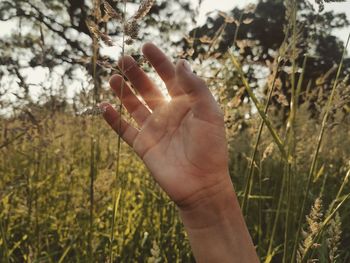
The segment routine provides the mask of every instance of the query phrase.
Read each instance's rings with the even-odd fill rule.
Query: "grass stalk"
[[[39,210],[40,205],[39,204],[39,192],[40,194],[39,187],[40,184],[39,177],[41,165],[41,153],[37,153],[36,155],[34,172],[33,176],[34,186],[35,191],[34,192],[34,206],[35,210],[34,217],[34,222],[35,240],[35,244],[36,256],[39,256],[41,253],[40,231],[39,220],[40,213]]]
[[[278,201],[278,203],[275,217],[272,230],[271,232],[267,254],[266,258],[264,262],[267,263],[271,262],[271,261],[273,257],[273,253],[275,253],[276,249],[273,249],[273,247],[274,237],[275,237],[279,219],[283,202],[285,184],[286,182],[286,178],[285,174],[283,174],[282,179]]]
[[[93,249],[92,242],[94,231],[94,181],[96,174],[95,154],[96,142],[94,138],[91,138],[91,142],[90,163],[90,175],[89,173],[90,181],[89,195],[90,201],[89,225],[88,246],[89,262],[94,262],[93,257]]]
[[[346,44],[343,50],[343,52],[334,83],[332,89],[331,93],[326,105],[325,112],[322,120],[321,129],[319,134],[315,151],[313,157],[308,176],[307,183],[304,196],[299,214],[299,220],[298,218],[297,228],[292,255],[292,262],[294,262],[299,241],[299,238],[302,225],[302,220],[304,216],[305,208],[311,184],[312,178],[314,174],[317,160],[320,149],[322,142],[329,114],[334,97],[336,88],[338,84],[339,79],[342,68],[345,55],[349,43],[350,35],[349,33]]]
[[[246,177],[246,181],[243,200],[242,199],[241,208],[242,210],[244,215],[247,215],[248,209],[249,196],[251,192],[251,187],[253,183],[254,162],[255,162],[256,155],[258,151],[258,146],[260,142],[261,137],[264,125],[264,120],[261,120],[253,152],[251,156],[248,170],[248,174]],[[277,59],[277,64],[274,76],[273,77],[273,81],[270,89],[268,95],[264,110],[264,114],[268,114],[267,113],[273,93],[275,89],[276,79],[277,79],[280,63],[280,59]]]
[[[118,134],[117,145],[117,150],[116,167],[115,180],[116,184],[114,186],[113,193],[114,191],[113,198],[113,206],[112,217],[110,237],[109,260],[110,263],[114,262],[113,261],[113,247],[115,231],[115,223],[117,215],[117,209],[119,206],[121,191],[121,189],[117,195],[116,188],[117,182],[119,178],[120,165],[121,145],[121,138]],[[126,82],[122,81],[120,97],[119,113],[120,115],[118,126],[118,130],[121,130],[121,124],[123,109],[123,92],[125,83]],[[126,18],[126,0],[123,0],[123,28],[125,28]],[[123,29],[122,36],[122,53],[121,51],[122,58],[125,54],[125,33]],[[121,67],[121,71],[124,75],[124,60],[122,60]],[[120,188],[123,189],[123,187]]]
[[[292,173],[291,169],[291,165],[290,163],[286,163],[286,199],[287,199],[285,220],[284,237],[283,256],[283,263],[287,262],[288,248],[289,234],[290,216],[291,210],[290,212],[291,206],[291,192],[292,187],[291,186],[292,182],[292,178],[291,173]]]
[[[285,150],[283,146],[283,144],[277,132],[273,127],[270,121],[267,116],[264,112],[264,110],[262,106],[256,97],[247,80],[244,75],[244,73],[240,64],[237,59],[236,59],[232,53],[232,51],[228,51],[231,58],[231,61],[239,73],[244,86],[248,94],[255,106],[260,116],[269,130],[284,159],[288,160],[289,159]]]
[[[346,174],[342,183],[337,193],[335,198],[330,205],[328,210],[329,212],[333,210],[334,207],[336,202],[339,200],[345,186],[348,182],[350,178],[350,169],[349,169]]]
[[[293,0],[292,3],[293,7],[292,8],[292,56],[291,60],[292,64],[291,85],[290,114],[287,123],[287,132],[286,137],[288,156],[295,156],[295,121],[297,105],[296,87],[295,82],[297,64],[296,66],[297,50],[297,3]],[[286,198],[287,199],[286,206],[285,225],[284,238],[283,257],[282,262],[284,263],[288,261],[288,246],[290,227],[291,202],[292,200],[291,196],[292,192],[293,183],[292,168],[292,164],[287,162],[286,167],[287,171],[286,172],[286,187],[287,189]],[[305,68],[304,66],[302,75],[304,74]],[[301,85],[302,81],[299,81],[300,86]]]
[[[296,106],[295,108],[296,110],[299,104],[299,98],[303,81],[304,81],[304,77],[306,70],[306,68],[308,57],[307,53],[305,56],[304,54],[304,58],[302,66],[302,71],[300,77],[299,77],[297,86],[296,91],[296,96],[295,94],[296,100],[295,104]]]
[[[96,142],[94,138],[95,137],[91,137],[90,144],[90,166],[89,177],[90,181],[89,190],[89,222],[88,245],[88,262],[94,262],[93,247],[92,243],[94,231],[94,188],[95,170],[96,172],[95,163],[95,152]],[[92,66],[93,88],[93,101],[94,105],[98,105],[100,96],[99,91],[99,84],[97,70],[97,64],[99,52],[99,45],[98,40],[94,35],[92,38]]]
[[[236,44],[237,39],[238,35],[238,34],[240,27],[241,24],[243,19],[243,14],[245,13],[241,12],[240,15],[238,22],[238,24],[236,24],[236,29],[234,35],[233,43]]]
[[[99,93],[98,82],[97,69],[98,51],[99,50],[98,45],[98,39],[95,37],[93,37],[93,42],[92,46],[93,50],[92,63],[92,72],[94,88],[94,100],[95,106],[99,101]]]
[[[262,221],[262,200],[263,199],[259,198],[258,203],[258,227],[259,225],[258,234],[258,252],[259,254],[262,253]],[[261,159],[259,167],[259,175],[258,179],[259,183],[259,196],[261,197],[263,193],[262,192],[262,180],[263,166],[263,162]]]

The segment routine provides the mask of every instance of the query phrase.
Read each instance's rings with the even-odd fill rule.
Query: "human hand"
[[[124,106],[136,122],[139,127],[134,127],[129,123],[120,118],[120,114],[107,102],[100,105],[104,110],[104,117],[109,124],[134,150],[144,162],[157,182],[162,188],[179,207],[181,217],[187,230],[196,259],[200,262],[257,262],[257,258],[236,198],[228,171],[228,155],[223,116],[214,98],[207,87],[204,81],[194,74],[185,60],[179,60],[175,66],[155,45],[148,43],[143,46],[143,53],[165,83],[171,100],[167,101],[159,89],[138,66],[134,60],[128,56],[123,57],[119,62],[119,67],[146,103],[147,108],[133,92],[131,88],[120,75],[113,75],[110,81],[111,87],[121,100]]]
[[[188,63],[184,60],[179,60],[176,66],[153,44],[148,43],[143,46],[143,53],[166,84],[171,100],[167,101],[160,91],[130,56],[123,57],[119,62],[119,66],[136,90],[140,93],[149,108],[147,108],[134,94],[128,84],[124,82],[121,75],[113,75],[110,81],[111,87],[121,100],[125,107],[138,124],[137,128],[132,126],[124,120],[120,120],[120,114],[108,104],[102,104],[105,110],[104,117],[113,129],[131,146],[144,162],[157,182],[177,205],[181,208],[196,206],[200,202],[228,188],[232,191],[232,186],[227,171],[228,163],[227,144],[223,116],[215,100],[203,80],[198,77],[192,72]]]

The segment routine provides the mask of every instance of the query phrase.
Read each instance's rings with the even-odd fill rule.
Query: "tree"
[[[279,55],[284,59],[280,69],[278,83],[282,92],[274,96],[275,105],[282,107],[286,106],[290,98],[290,70],[292,63],[292,36],[291,13],[293,8],[289,3],[292,1],[272,0],[260,1],[255,5],[249,5],[244,9],[235,8],[227,14],[221,13],[215,17],[209,17],[204,25],[194,28],[189,34],[189,38],[183,39],[181,43],[186,53],[194,59],[204,60],[209,58],[220,59],[224,65],[227,58],[226,51],[231,48],[236,50],[246,71],[247,77],[251,86],[256,87],[261,86],[261,72],[267,69],[272,75],[274,62]],[[323,90],[326,98],[336,74],[336,67],[341,59],[344,43],[334,35],[334,30],[347,27],[349,23],[344,13],[336,14],[332,12],[316,13],[309,1],[298,1],[296,51],[295,57],[296,65],[299,67],[296,80],[298,80],[305,55],[308,56],[300,101],[306,100],[307,90]],[[228,94],[230,100],[238,94],[242,103],[247,94],[237,88],[235,93]],[[233,74],[231,86],[243,86],[235,72]],[[349,73],[350,58],[344,60],[344,69],[343,76]],[[318,92],[313,92],[311,100],[317,100]],[[316,108],[311,105],[312,110]]]
[[[115,70],[113,59],[102,55],[100,46],[113,45],[122,46],[121,40],[123,19],[127,19],[131,14],[124,14],[123,2],[114,0],[66,0],[62,1],[54,0],[21,0],[11,1],[5,0],[0,2],[0,21],[9,25],[14,29],[10,35],[0,40],[1,47],[0,52],[0,70],[1,94],[16,97],[15,101],[19,107],[31,100],[30,90],[37,88],[46,90],[45,94],[58,95],[52,90],[57,89],[63,94],[69,88],[74,80],[81,82],[85,80],[82,89],[88,91],[85,97],[85,103],[97,103],[103,95],[102,80],[110,75],[111,70]],[[148,15],[136,24],[134,29],[143,28],[142,34],[134,34],[134,41],[140,41],[151,36],[157,28],[161,27],[162,31],[161,38],[165,39],[169,37],[169,32],[177,31],[188,22],[185,18],[179,23],[171,23],[175,16],[174,9],[178,10],[177,15],[191,12],[191,7],[186,1],[178,0],[171,3],[167,1],[156,2],[149,11]],[[48,70],[48,81],[39,87],[27,82],[28,72],[33,72],[27,69],[35,70],[39,68]],[[59,83],[50,83],[56,70],[59,70]],[[141,1],[128,1],[127,6],[137,6]],[[10,101],[3,96],[2,103],[4,107],[9,106]],[[65,100],[65,93],[61,99]]]

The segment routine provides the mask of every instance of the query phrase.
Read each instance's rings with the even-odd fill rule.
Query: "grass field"
[[[112,244],[113,258],[119,262],[191,262],[190,248],[175,207],[157,186],[141,162],[126,145],[121,144],[119,174],[116,178],[117,137],[99,117],[82,117],[64,113],[41,112],[37,114],[40,119],[34,121],[27,118],[6,120],[1,121],[1,142],[9,142],[1,147],[0,180],[1,257],[4,262],[103,262],[110,256],[111,222],[113,210],[113,200],[116,196],[114,240]],[[286,166],[267,129],[263,131],[251,179],[252,183],[244,210],[249,228],[261,257],[276,255],[275,262],[281,261],[284,241],[289,248],[293,247],[301,203],[304,197],[309,168],[317,140],[317,130],[320,125],[315,121],[306,121],[302,115],[296,127],[297,146],[291,167]],[[301,252],[311,243],[310,238],[318,237],[311,249],[314,258],[323,258],[327,263],[331,254],[339,257],[338,262],[347,262],[349,255],[350,230],[347,222],[350,218],[349,204],[345,204],[350,188],[345,177],[349,177],[349,163],[347,158],[350,154],[349,123],[343,123],[326,130],[323,143],[311,181],[304,212],[308,217],[302,216],[302,234],[297,249]],[[251,128],[237,133],[227,130],[230,136],[231,156],[230,172],[239,198],[244,199],[245,181],[259,121],[258,116],[250,120]]]
[[[51,110],[42,105],[32,105],[29,110],[12,117],[1,117],[0,123],[0,262],[194,262],[190,247],[175,205],[161,190],[138,157],[118,137],[99,116],[78,115],[69,105],[63,110]],[[220,61],[221,78],[211,79],[208,83],[225,113],[230,154],[230,173],[251,235],[262,262],[350,262],[350,171],[350,136],[349,101],[344,101],[344,92],[349,92],[348,78],[342,75],[342,61],[337,65],[338,73],[327,94],[320,94],[317,115],[309,109],[315,102],[310,99],[315,92],[302,87],[302,79],[305,68],[291,58],[290,91],[284,113],[272,101],[276,78],[268,83],[268,89],[263,98],[256,96],[249,84],[236,53],[229,50]],[[239,80],[251,101],[248,111],[246,103],[235,107],[235,99],[229,99],[231,77]],[[297,52],[296,14],[290,25],[289,48],[282,47],[280,58],[288,52]],[[234,116],[244,116],[249,111],[249,116],[240,118]],[[278,61],[275,72],[280,70]]]

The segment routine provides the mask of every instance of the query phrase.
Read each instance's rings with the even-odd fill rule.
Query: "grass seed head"
[[[330,224],[327,230],[327,233],[329,237],[326,241],[328,249],[329,249],[329,258],[330,262],[335,262],[338,257],[338,250],[340,243],[342,231],[341,230],[341,220],[338,212],[337,212],[334,218],[330,222]]]
[[[125,35],[129,36],[132,39],[137,39],[138,37],[140,26],[139,28],[138,20],[133,19],[129,21],[124,25],[124,31]]]

